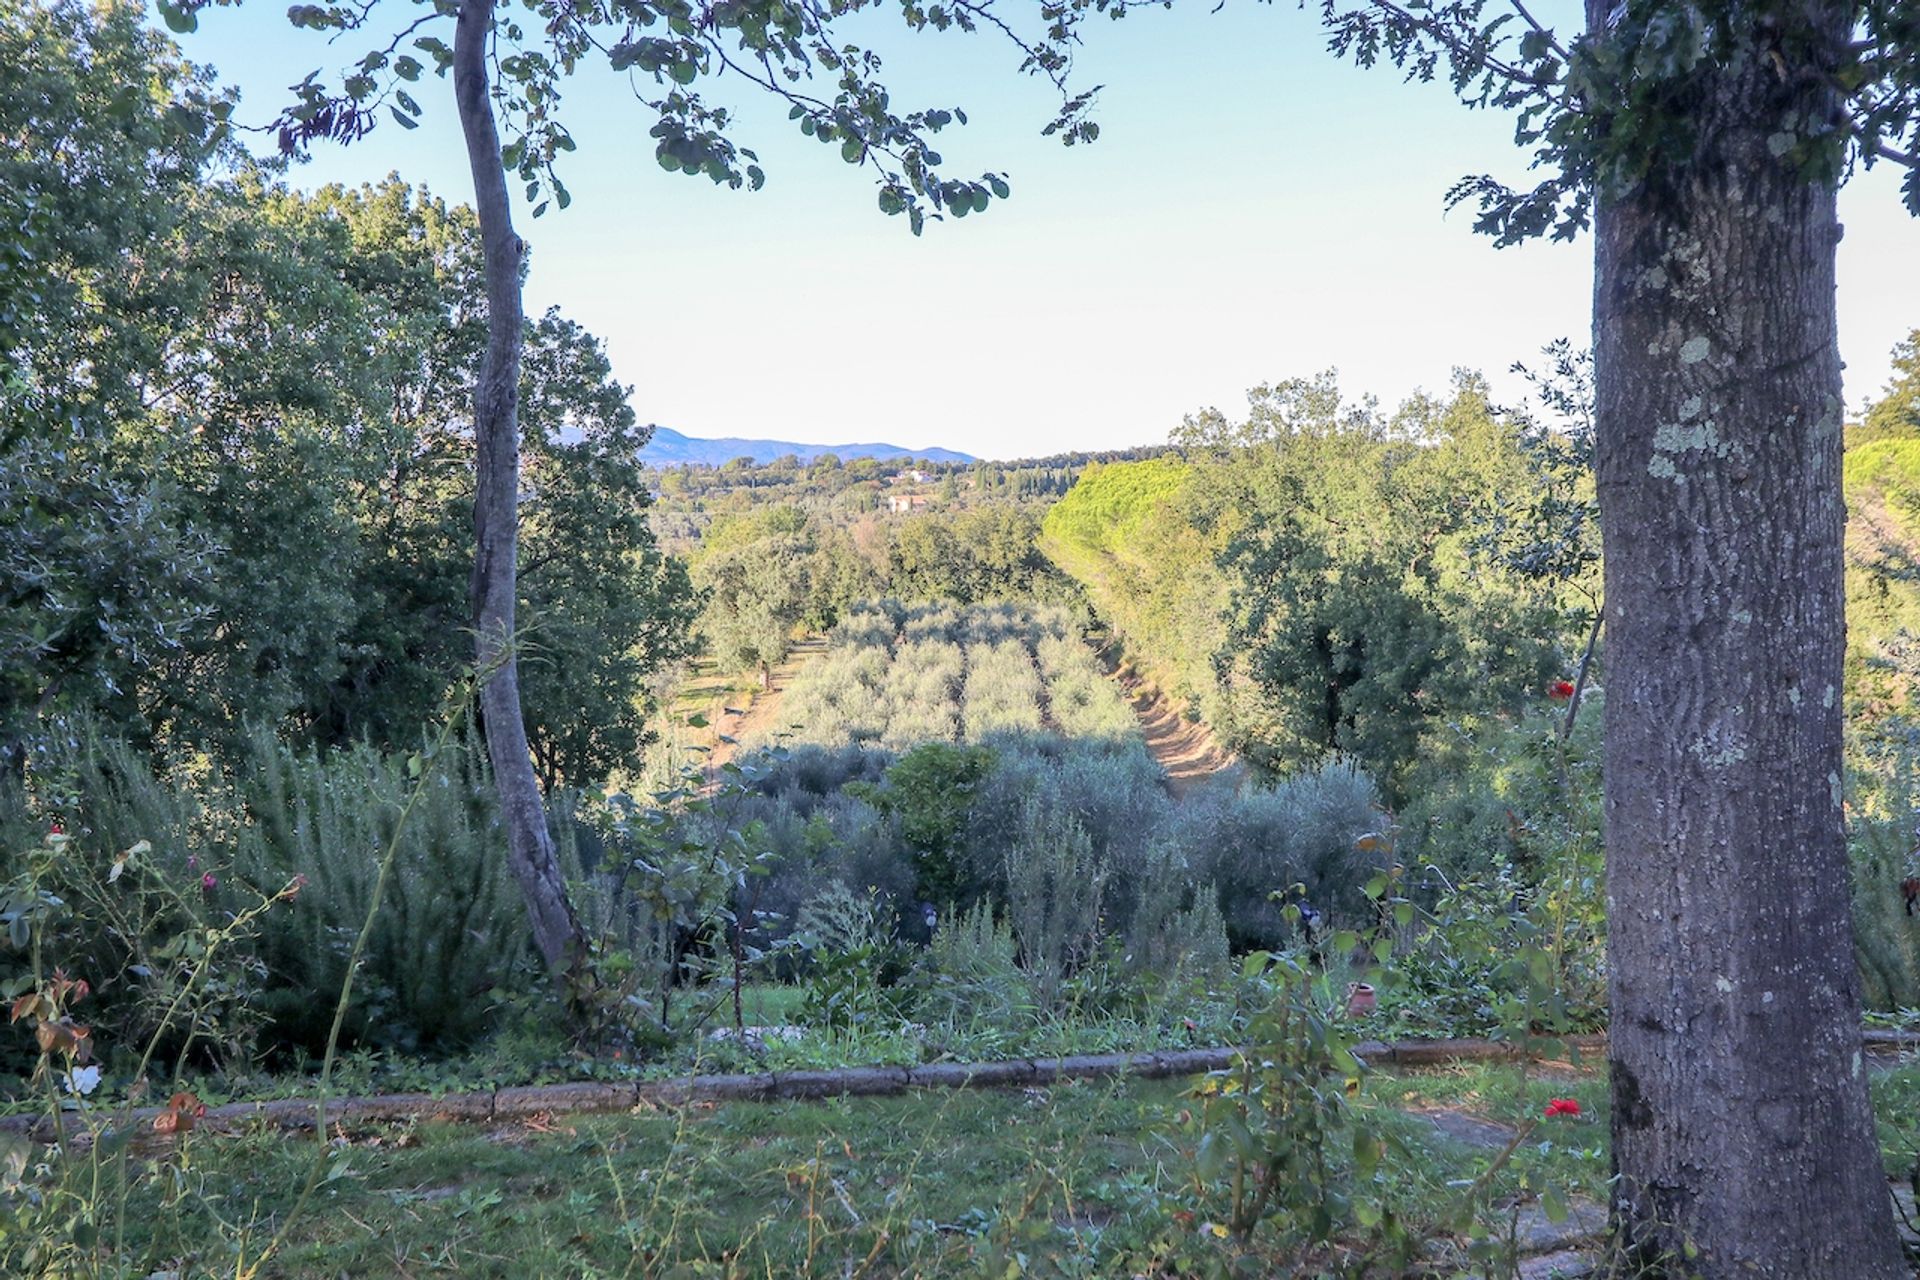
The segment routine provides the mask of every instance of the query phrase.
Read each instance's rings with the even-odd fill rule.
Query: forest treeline
[[[961,463],[909,459],[841,458],[830,452],[805,461],[793,455],[758,464],[744,457],[718,467],[674,465],[657,468],[653,474],[656,491],[655,526],[665,545],[677,548],[694,543],[710,525],[770,505],[793,505],[815,518],[842,525],[857,524],[889,511],[889,499],[914,495],[933,510],[947,511],[1012,503],[1044,506],[1063,496],[1087,466],[1159,456],[1168,446],[1142,446],[1094,452],[1074,452],[1020,460]]]

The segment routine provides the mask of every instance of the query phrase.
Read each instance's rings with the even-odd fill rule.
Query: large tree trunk
[[[1842,809],[1842,398],[1835,315],[1836,208],[1832,181],[1806,181],[1768,147],[1795,119],[1836,120],[1832,92],[1752,44],[1707,64],[1671,102],[1696,130],[1697,150],[1626,192],[1603,193],[1596,215],[1597,468],[1604,534],[1607,667],[1605,773],[1610,915],[1612,1117],[1616,1224],[1629,1244],[1673,1273],[1714,1277],[1866,1278],[1902,1275],[1864,1075]],[[1794,12],[1819,48],[1847,38],[1846,6],[1810,4]]]
[[[496,123],[488,92],[487,55],[494,14],[494,0],[460,0],[453,60],[455,95],[470,162],[483,251],[488,310],[488,342],[475,393],[474,428],[476,447],[475,529],[476,554],[472,585],[478,669],[485,679],[480,698],[482,720],[509,846],[509,864],[525,899],[536,944],[550,971],[564,979],[578,978],[586,960],[584,937],[569,904],[547,825],[541,792],[532,764],[522,712],[515,652],[517,509],[519,477],[518,404],[524,324],[521,291],[523,244],[513,229]]]

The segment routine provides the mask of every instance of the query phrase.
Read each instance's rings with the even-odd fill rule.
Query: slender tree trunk
[[[470,163],[483,250],[488,312],[488,341],[476,388],[474,411],[476,454],[475,522],[476,554],[472,585],[478,667],[487,678],[480,699],[485,735],[509,846],[509,864],[526,901],[534,939],[550,971],[565,980],[578,977],[586,958],[584,936],[569,904],[555,854],[525,732],[514,651],[519,468],[518,405],[524,327],[521,288],[524,245],[513,229],[497,128],[488,89],[487,58],[494,13],[494,0],[460,0],[453,60],[455,96]]]
[[[1714,58],[1683,87],[1697,149],[1626,192],[1604,195],[1596,214],[1597,467],[1605,546],[1605,623],[1609,646],[1605,770],[1610,922],[1612,1118],[1616,1225],[1630,1247],[1671,1275],[1854,1280],[1902,1275],[1864,1075],[1842,808],[1842,398],[1835,315],[1835,247],[1839,238],[1833,182],[1807,181],[1768,147],[1797,120],[1837,120],[1839,103],[1811,76],[1791,78],[1753,36],[1740,49]],[[1818,48],[1847,38],[1846,6],[1810,3],[1794,13]],[[1589,17],[1602,30],[1608,2]]]

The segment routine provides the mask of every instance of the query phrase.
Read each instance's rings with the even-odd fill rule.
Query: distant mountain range
[[[654,466],[706,465],[719,466],[740,457],[750,457],[757,463],[766,463],[783,456],[794,455],[807,462],[827,453],[843,459],[866,458],[889,460],[917,459],[938,462],[969,463],[977,460],[968,454],[940,448],[913,449],[884,443],[818,444],[738,438],[697,438],[663,427],[655,427],[651,441],[641,452],[641,461]]]

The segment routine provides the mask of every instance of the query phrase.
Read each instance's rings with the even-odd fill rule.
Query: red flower
[[[48,833],[51,836],[65,835],[63,823],[58,819],[54,819],[50,825]]]
[[[1549,695],[1556,700],[1567,700],[1571,698],[1576,690],[1574,684],[1565,680],[1558,680],[1549,685]]]
[[[1581,1109],[1579,1104],[1575,1099],[1561,1098],[1549,1100],[1544,1113],[1547,1118],[1551,1118],[1559,1116],[1577,1116],[1581,1114]]]

